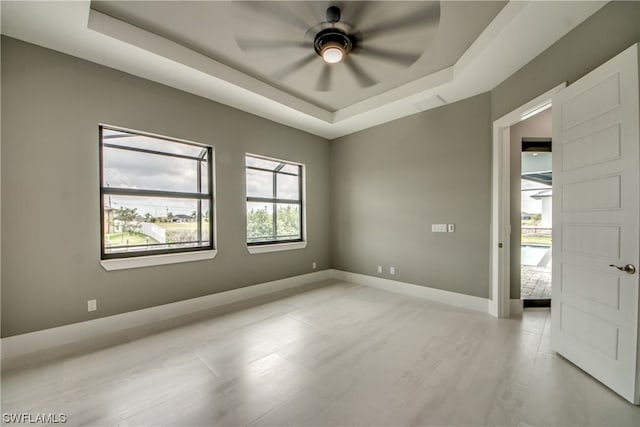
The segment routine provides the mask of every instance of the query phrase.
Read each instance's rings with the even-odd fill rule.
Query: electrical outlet
[[[317,263],[315,262],[312,263],[312,268],[315,269],[317,268]]]
[[[97,300],[95,299],[91,299],[93,300],[88,300],[87,304],[88,312],[96,311],[97,309]]]
[[[389,272],[391,275],[395,275],[396,271],[395,267],[391,267],[389,268]]]
[[[448,224],[448,232],[455,232],[455,225],[453,224]]]
[[[380,274],[384,273],[383,272],[383,268],[382,266],[378,266],[377,268],[377,272]]]

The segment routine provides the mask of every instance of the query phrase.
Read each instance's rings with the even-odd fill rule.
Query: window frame
[[[213,258],[216,254],[216,228],[214,171],[215,159],[213,146],[171,137],[105,124],[99,124],[99,181],[100,217],[100,260],[104,268],[108,270],[114,270],[199,260]],[[202,221],[209,220],[208,245],[193,247],[184,247],[149,250],[138,250],[115,253],[105,253],[105,199],[106,195],[189,199],[209,202],[209,213],[208,218],[203,215]],[[208,158],[207,177],[208,192],[204,193],[178,192],[174,191],[123,188],[104,186],[104,148],[114,148],[123,150],[198,161],[203,161],[193,156],[168,153],[154,150],[105,144],[103,134],[105,129],[140,136],[158,139],[164,141],[194,146],[204,149]],[[197,175],[200,177],[198,185],[202,185],[201,175]],[[201,241],[203,234],[201,230],[199,234]]]
[[[247,213],[247,204],[251,202],[257,202],[268,203],[276,206],[280,204],[296,205],[299,207],[300,237],[295,239],[258,241],[256,242],[249,242],[249,237],[247,232],[245,242],[250,253],[259,253],[293,249],[300,249],[306,247],[306,181],[305,177],[306,169],[305,165],[301,163],[252,153],[245,153],[245,166],[244,170],[245,184],[245,216]],[[256,197],[247,195],[247,170],[254,170],[271,173],[273,174],[272,181],[272,193],[274,197]],[[277,175],[298,176],[298,200],[288,199],[282,199],[277,197]],[[251,166],[247,165],[247,157],[281,163],[281,165],[275,170]],[[298,175],[280,171],[287,165],[298,167]],[[277,235],[277,207],[273,216],[274,230],[275,238]],[[248,215],[246,218],[245,233],[248,225]]]

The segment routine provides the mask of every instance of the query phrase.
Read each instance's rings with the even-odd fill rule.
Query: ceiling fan
[[[366,20],[365,9],[373,5],[369,2],[350,2],[355,6],[350,10],[349,21],[345,22],[342,18],[343,9],[337,4],[332,4],[325,10],[325,20],[310,26],[290,9],[278,2],[237,2],[263,16],[268,16],[294,27],[301,37],[294,39],[277,39],[236,37],[237,45],[247,53],[256,50],[275,50],[285,48],[294,48],[308,51],[302,57],[276,71],[270,76],[280,81],[310,63],[317,63],[322,68],[315,86],[316,91],[329,91],[332,85],[332,74],[336,66],[343,66],[349,71],[361,87],[376,85],[377,81],[357,59],[362,58],[390,63],[403,67],[409,67],[422,56],[424,50],[408,52],[400,44],[391,48],[379,46],[379,41],[389,34],[397,38],[398,34],[420,28],[427,28],[433,30],[438,26],[440,18],[440,1],[421,2],[419,11],[413,9],[406,14],[390,18],[388,21],[369,26],[359,22]]]

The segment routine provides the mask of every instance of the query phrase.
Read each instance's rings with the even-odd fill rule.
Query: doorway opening
[[[552,213],[552,143],[550,138],[523,138],[521,146],[520,215],[521,219],[520,236],[520,295],[524,308],[531,307],[550,307],[551,301]],[[538,117],[543,124],[542,128],[550,128],[551,117]]]
[[[492,212],[491,243],[491,286],[492,296],[489,305],[489,313],[497,317],[509,317],[511,313],[522,313],[523,301],[520,297],[521,287],[520,279],[521,269],[521,234],[520,187],[521,175],[520,167],[522,152],[522,137],[546,137],[551,140],[551,131],[547,134],[537,134],[521,135],[514,148],[513,131],[516,125],[520,124],[530,118],[544,112],[551,113],[551,97],[566,87],[566,83],[562,83],[494,121],[493,125]],[[516,199],[518,208],[514,210],[512,204]],[[514,161],[519,167],[514,168]]]

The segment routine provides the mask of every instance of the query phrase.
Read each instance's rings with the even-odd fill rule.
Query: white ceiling
[[[277,17],[233,2],[96,2],[92,10],[90,1],[46,2],[1,1],[1,32],[6,35],[82,58],[205,97],[271,120],[331,139],[448,103],[454,102],[492,89],[605,4],[605,1],[531,2],[440,2],[440,23],[435,27],[415,27],[380,37],[377,45],[385,48],[399,46],[407,52],[420,52],[420,58],[408,67],[365,61],[361,64],[378,84],[362,88],[345,69],[335,68],[330,91],[319,91],[314,87],[323,64],[314,61],[282,78],[273,78],[273,72],[281,64],[293,63],[307,53],[294,50],[258,52],[239,49],[237,38],[293,39],[305,37],[299,29],[278,17],[291,13],[310,26],[322,20],[327,5],[338,4],[343,8],[343,20],[357,19],[349,16],[359,5],[358,25],[364,28],[403,19],[427,7],[427,2],[370,2],[360,5],[353,2],[274,2],[268,11],[278,10]]]

